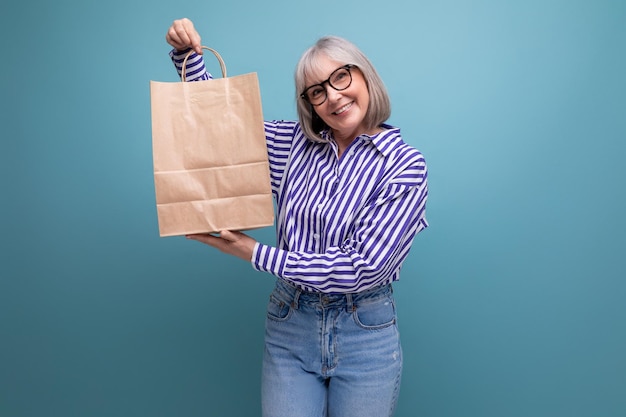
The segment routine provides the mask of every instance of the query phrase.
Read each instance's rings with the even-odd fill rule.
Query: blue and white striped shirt
[[[269,160],[272,191],[277,204],[277,247],[256,243],[251,264],[256,270],[268,272],[305,290],[329,293],[355,293],[398,280],[401,267],[408,254],[415,235],[428,226],[424,215],[428,191],[427,182],[427,168],[422,154],[402,141],[399,129],[385,124],[383,132],[371,136],[362,135],[354,140],[338,160],[338,149],[329,132],[325,132],[326,143],[315,142],[305,137],[297,121],[265,121],[265,128]],[[185,78],[189,81],[210,79],[201,56],[193,54],[188,61]],[[180,73],[183,54],[172,54],[172,59]]]

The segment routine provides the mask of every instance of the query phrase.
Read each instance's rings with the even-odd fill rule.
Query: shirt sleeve
[[[270,179],[273,193],[277,199],[279,195],[278,192],[283,178],[286,171],[290,153],[293,145],[293,139],[294,135],[297,130],[297,123],[292,121],[276,120],[264,122],[265,135],[268,152],[268,157],[270,172]]]
[[[324,253],[307,253],[290,251],[258,243],[255,245],[252,261],[253,267],[260,271],[264,271],[311,291],[328,292],[356,292],[395,281],[398,277],[402,264],[407,257],[415,235],[428,226],[425,217],[425,209],[428,191],[426,164],[422,157],[402,171],[378,191],[368,204],[362,207],[352,224],[350,232],[340,246],[328,248]]]
[[[207,72],[203,57],[195,52],[191,52],[186,64],[185,73],[185,81],[194,81],[209,80],[213,78],[211,74]],[[182,68],[185,57],[191,50],[191,48],[185,49],[187,50],[180,51],[173,49],[169,54],[175,66],[180,77],[182,78]]]

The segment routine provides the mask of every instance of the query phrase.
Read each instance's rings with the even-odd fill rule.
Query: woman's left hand
[[[220,235],[208,234],[196,234],[186,235],[187,239],[195,240],[213,247],[224,253],[238,257],[246,261],[250,262],[252,258],[253,252],[256,242],[254,239],[241,232],[235,231],[223,231],[218,234]]]

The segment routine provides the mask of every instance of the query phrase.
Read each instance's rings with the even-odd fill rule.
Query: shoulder
[[[384,125],[385,130],[384,130],[372,138],[372,141],[381,153],[387,158],[395,161],[400,160],[404,160],[410,163],[425,163],[423,154],[419,150],[405,142],[402,137],[400,129],[392,126]]]
[[[395,128],[384,130],[378,140],[377,146],[386,159],[386,169],[391,178],[395,178],[391,182],[401,182],[410,185],[418,186],[425,182],[427,175],[427,166],[423,153],[416,148],[408,144],[403,140],[399,129]]]

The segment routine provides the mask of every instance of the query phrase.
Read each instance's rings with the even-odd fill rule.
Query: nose
[[[326,87],[327,100],[331,101],[335,101],[342,96],[342,91],[338,91],[329,85],[324,86]]]

